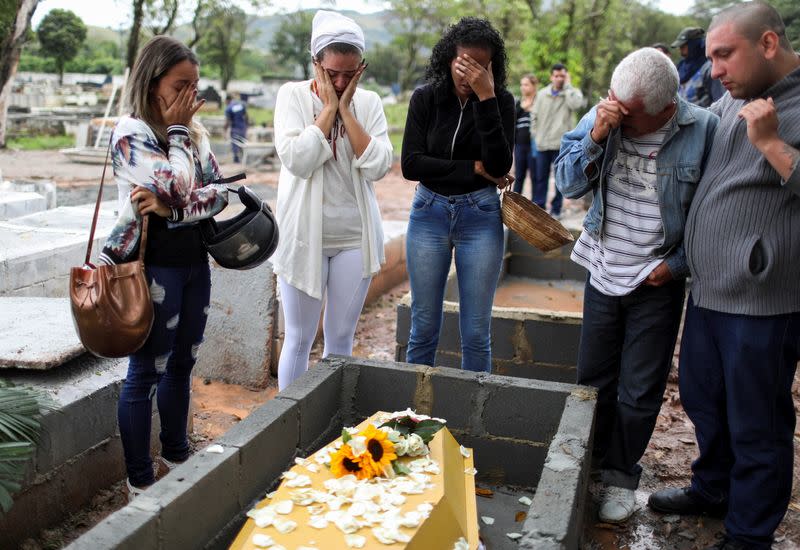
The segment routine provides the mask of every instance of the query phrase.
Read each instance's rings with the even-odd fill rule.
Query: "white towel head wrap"
[[[315,15],[312,22],[311,53],[316,58],[320,51],[330,44],[337,43],[343,43],[355,46],[363,53],[365,49],[365,40],[363,31],[355,21],[336,12],[320,10]]]

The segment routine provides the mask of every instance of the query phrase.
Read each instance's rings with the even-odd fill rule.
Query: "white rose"
[[[397,456],[403,456],[407,454],[408,448],[408,442],[406,438],[401,436],[397,442],[394,442],[394,449]]]
[[[348,444],[351,448],[354,456],[360,456],[366,452],[366,436],[354,436],[349,440]]]
[[[406,439],[407,448],[406,453],[409,456],[420,456],[425,455],[429,452],[427,446],[419,435],[415,434],[410,434]]]

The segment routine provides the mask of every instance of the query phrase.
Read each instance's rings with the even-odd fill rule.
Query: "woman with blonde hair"
[[[515,179],[512,190],[521,194],[527,173],[530,175],[531,187],[531,195],[533,199],[533,187],[535,179],[536,163],[536,149],[535,142],[530,133],[530,113],[533,108],[539,82],[536,76],[532,74],[525,74],[520,81],[521,98],[516,101],[516,119],[514,155]]]
[[[324,305],[324,357],[332,353],[350,356],[357,322],[372,278],[384,261],[382,224],[373,185],[387,173],[392,164],[392,148],[380,97],[375,93],[358,88],[358,83],[366,67],[363,58],[365,44],[363,31],[353,20],[334,12],[319,10],[312,21],[311,52],[315,75],[313,80],[287,83],[278,92],[275,113],[275,145],[282,164],[279,180],[276,214],[281,236],[273,261],[280,287],[282,309],[285,321],[285,336],[278,367],[279,391],[307,370],[309,356]]]
[[[220,212],[228,202],[224,184],[216,183],[222,178],[204,129],[193,117],[204,102],[196,99],[200,65],[194,53],[179,41],[165,36],[156,36],[143,47],[132,70],[128,84],[127,103],[130,113],[118,120],[110,144],[114,176],[119,190],[120,214],[99,259],[106,263],[125,262],[137,257],[144,221],[148,216],[145,267],[154,308],[154,320],[150,335],[143,347],[129,357],[128,373],[119,398],[118,419],[128,477],[129,498],[135,497],[155,481],[150,449],[152,400],[155,395],[160,419],[161,461],[168,470],[190,456],[186,427],[189,407],[191,374],[204,333],[210,300],[210,275],[207,254],[196,222]]]

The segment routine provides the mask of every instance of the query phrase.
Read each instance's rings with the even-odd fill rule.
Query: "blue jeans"
[[[709,502],[729,502],[725,526],[728,535],[748,548],[767,549],[771,547],[773,533],[783,518],[790,500],[793,474],[793,443],[795,416],[791,390],[797,362],[800,357],[800,313],[770,316],[733,315],[697,307],[690,296],[683,331],[680,360],[680,395],[685,411],[695,426],[699,455],[692,465],[692,488]]]
[[[242,151],[241,147],[236,143],[239,143],[246,138],[246,128],[231,128],[231,148],[234,162],[239,162]],[[239,142],[233,140],[235,139]]]
[[[187,459],[190,453],[187,437],[187,425],[190,395],[191,371],[195,363],[199,346],[202,341],[210,302],[210,272],[207,262],[184,267],[145,266],[154,308],[154,322],[148,339],[142,348],[129,357],[129,366],[118,404],[118,421],[129,481],[133,486],[145,486],[154,483],[150,445],[152,410],[152,399],[155,394],[161,423],[160,439],[162,456],[169,461],[181,462]]]
[[[672,281],[660,287],[640,286],[626,296],[608,296],[593,287],[587,278],[584,297],[583,319],[577,371],[577,383],[598,387],[598,401],[593,455],[599,462],[604,482],[609,485],[631,489],[637,489],[642,468],[638,464],[651,437],[662,402],[682,314],[685,284],[683,280]]]
[[[539,150],[536,155],[536,175],[534,184],[533,201],[539,206],[546,210],[546,205],[551,165],[558,156],[559,152],[558,150],[545,151]],[[556,186],[555,195],[551,203],[550,212],[554,215],[559,215],[561,212],[563,196]]]
[[[526,144],[515,144],[514,155],[515,181],[513,187],[513,192],[521,193],[524,185],[526,174],[530,174],[532,190],[534,187],[536,168],[536,158],[531,152],[531,143]]]
[[[499,195],[494,187],[488,187],[472,193],[447,197],[435,193],[419,184],[413,200],[407,234],[407,262],[412,296],[411,313],[411,328],[406,360],[411,363],[433,365],[442,324],[444,291],[454,249],[456,270],[460,299],[459,321],[463,370],[491,372],[491,311],[503,255],[503,228],[501,219]]]

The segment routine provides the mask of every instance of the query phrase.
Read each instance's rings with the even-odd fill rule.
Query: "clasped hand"
[[[509,174],[499,177],[492,176],[485,171],[482,161],[475,161],[474,172],[482,177],[491,181],[500,189],[502,189],[510,185],[515,181],[515,177]]]
[[[136,186],[131,193],[130,198],[131,202],[138,208],[139,213],[143,216],[151,212],[161,217],[168,218],[171,214],[171,209],[152,192],[146,188],[141,186]]]
[[[362,60],[353,76],[340,97],[338,96],[330,76],[322,67],[320,63],[315,61],[314,64],[315,80],[317,84],[317,92],[324,106],[335,111],[348,109],[352,100],[361,77],[368,65],[364,60]]]
[[[747,127],[747,134],[750,141],[755,147],[761,150],[771,141],[775,139],[779,139],[778,130],[778,120],[777,111],[771,97],[765,99],[757,99],[748,103],[739,111],[738,116],[746,121]]]
[[[609,134],[611,130],[620,126],[624,117],[629,114],[628,109],[618,101],[611,90],[609,90],[609,96],[599,102],[596,108],[596,116],[594,126],[591,131],[591,139],[597,143],[603,142]]]

